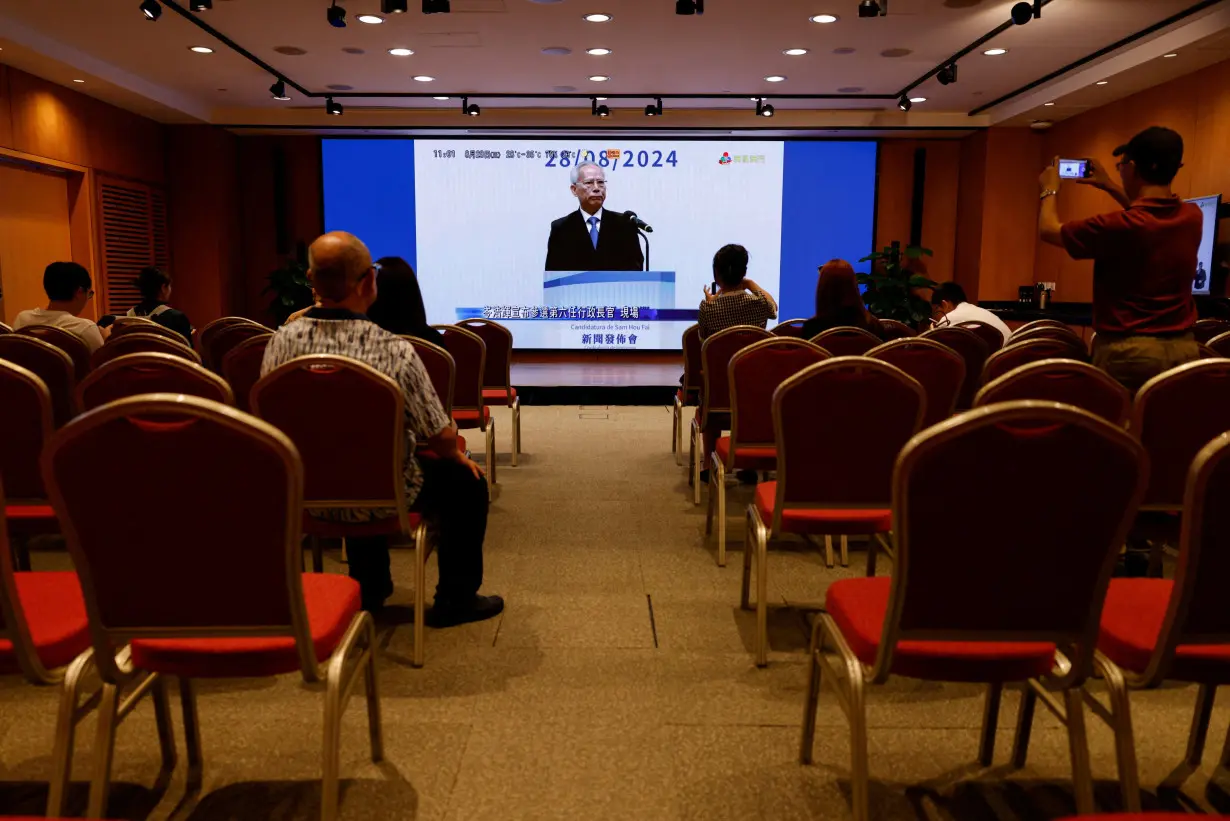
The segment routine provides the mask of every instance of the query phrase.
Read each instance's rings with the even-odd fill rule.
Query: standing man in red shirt
[[[1108,192],[1124,209],[1061,224],[1056,200],[1059,192],[1058,159],[1041,174],[1039,230],[1042,241],[1063,247],[1073,259],[1094,259],[1093,326],[1096,333],[1092,362],[1134,392],[1152,377],[1181,364],[1198,359],[1200,352],[1191,330],[1198,317],[1192,291],[1203,227],[1201,211],[1195,204],[1185,203],[1171,190],[1171,182],[1182,165],[1183,140],[1174,130],[1156,126],[1146,129],[1113,151],[1122,187],[1114,182],[1101,164],[1091,160],[1092,176],[1078,181]]]

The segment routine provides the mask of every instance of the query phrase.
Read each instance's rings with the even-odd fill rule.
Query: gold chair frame
[[[449,367],[449,380],[446,396],[438,396],[445,412],[451,419],[456,376],[456,364],[451,354],[441,346],[420,338],[408,335],[401,336],[418,350],[426,350],[443,356]]]
[[[1121,396],[1122,408],[1119,418],[1111,423],[1125,428],[1132,413],[1132,397],[1126,388],[1112,378],[1105,372],[1085,362],[1071,359],[1044,359],[1020,366],[983,385],[975,396],[973,404],[974,409],[1006,401],[1021,401],[1019,400],[1000,400],[995,397],[997,393],[1011,387],[1016,383],[1031,378],[1036,372],[1053,373],[1080,373],[1103,384]]]
[[[483,411],[485,406],[482,396],[486,357],[486,344],[476,333],[463,327],[454,325],[433,325],[432,327],[443,332],[458,333],[468,336],[480,344],[482,351],[479,362],[478,385],[478,408],[463,406],[461,410],[478,410],[478,429],[485,434],[485,469],[489,499],[494,495],[494,487],[497,482],[495,452],[495,419],[493,415],[485,417]],[[454,387],[457,380],[454,376]]]
[[[687,406],[685,401],[681,401],[678,390],[673,398],[672,409],[673,416],[672,429],[672,452],[677,466],[682,464],[680,459],[683,447],[683,408]],[[681,339],[681,351],[684,364],[684,373],[681,388],[685,400],[687,399],[690,382],[686,352],[689,335],[699,336],[699,325],[693,324],[684,330]]]
[[[505,405],[511,409],[512,433],[512,442],[511,467],[518,467],[521,446],[520,397],[512,397],[511,367],[513,339],[511,331],[505,326],[495,321],[484,318],[472,318],[464,321],[468,323],[476,323],[495,328],[508,337],[508,345],[509,353],[504,378],[504,385],[484,385],[484,390],[500,389],[506,391],[506,401]],[[449,327],[458,327],[465,330],[470,330],[463,325],[457,325]],[[484,363],[484,378],[486,373]]]
[[[93,371],[77,385],[75,396],[78,407],[86,410],[85,395],[90,387],[117,371],[144,365],[166,367],[188,373],[214,385],[226,398],[225,404],[234,405],[235,398],[232,389],[224,379],[200,365],[182,357],[170,353],[143,352],[120,356],[106,362]]]
[[[114,337],[92,354],[91,363],[94,369],[100,368],[112,359],[127,355],[125,352],[115,353],[117,349],[144,343],[152,346],[153,350],[146,348],[131,351],[131,353],[142,353],[157,352],[175,355],[200,366],[202,362],[200,355],[183,341],[181,337],[178,341],[155,333],[132,332]]]

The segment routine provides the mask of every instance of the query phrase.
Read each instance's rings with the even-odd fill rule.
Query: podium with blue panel
[[[543,305],[555,307],[584,306],[645,306],[661,309],[675,308],[675,271],[588,271],[570,272],[546,271],[543,282]]]

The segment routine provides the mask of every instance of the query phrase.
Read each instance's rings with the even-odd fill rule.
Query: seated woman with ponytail
[[[193,345],[193,327],[187,316],[182,312],[170,307],[168,303],[172,290],[172,281],[170,276],[158,268],[151,266],[143,269],[137,277],[136,284],[142,296],[141,302],[127,313],[128,316],[145,317],[161,325],[182,335],[189,346]]]

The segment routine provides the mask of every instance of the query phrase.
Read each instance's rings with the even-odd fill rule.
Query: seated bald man
[[[343,356],[363,362],[396,381],[404,394],[407,421],[406,498],[414,510],[438,521],[439,580],[433,606],[426,615],[426,625],[444,627],[491,618],[501,612],[505,603],[500,597],[478,595],[483,576],[483,550],[488,510],[487,486],[481,468],[457,448],[456,428],[442,407],[422,363],[411,343],[378,327],[364,315],[377,297],[376,270],[368,248],[354,235],[334,231],[317,239],[309,250],[309,276],[319,302],[300,319],[279,329],[268,345],[262,367],[262,375],[301,355],[326,354]],[[347,539],[349,574],[360,583],[364,610],[378,611],[393,591],[387,536]],[[349,510],[340,512],[343,521],[364,521],[393,511]],[[424,440],[440,458],[420,460],[414,458],[416,444]]]

